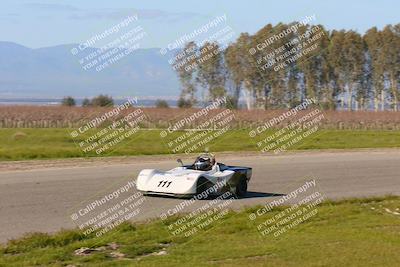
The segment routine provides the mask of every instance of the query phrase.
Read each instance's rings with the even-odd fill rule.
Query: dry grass
[[[57,106],[51,107],[43,106],[0,106],[0,128],[75,128],[81,126],[88,121],[112,109],[110,108],[67,107]],[[325,120],[323,122],[322,128],[331,129],[371,129],[400,130],[400,112],[393,112],[389,111],[383,112],[361,111],[356,112],[338,111],[324,111]],[[147,121],[142,126],[148,128],[164,128],[200,110],[198,109],[179,109],[171,108],[167,109],[153,108],[142,108],[147,117]],[[250,111],[244,110],[234,110],[235,119],[233,126],[237,128],[246,128],[261,124],[283,113],[285,110],[254,110]],[[193,127],[222,111],[213,109],[207,116],[197,120],[191,125],[187,125],[187,127]],[[130,113],[133,109],[123,111],[120,116]]]
[[[393,210],[400,205],[399,197],[356,199],[322,203],[316,207],[317,214],[300,223],[283,234],[276,237],[271,234],[263,237],[256,228],[268,220],[275,218],[284,211],[286,207],[278,207],[262,216],[258,216],[255,220],[249,221],[249,215],[257,211],[261,206],[251,207],[237,212],[231,211],[200,230],[199,224],[210,218],[200,220],[196,218],[204,218],[201,213],[191,219],[191,223],[197,221],[190,229],[198,227],[198,232],[186,238],[183,234],[174,236],[168,229],[168,225],[172,225],[184,216],[174,216],[162,221],[160,219],[141,224],[123,223],[104,235],[97,237],[93,234],[86,236],[79,230],[63,230],[54,234],[34,233],[28,234],[21,238],[10,241],[5,245],[0,247],[0,266],[128,266],[282,266],[397,266],[400,260],[398,230],[398,216],[385,212],[385,208]],[[76,255],[75,250],[84,247],[97,249],[85,256]],[[280,220],[281,228],[285,228],[298,218],[285,222],[289,216]],[[119,252],[122,257],[112,257],[112,252]],[[155,254],[161,251],[165,252],[162,256]]]
[[[26,137],[27,135],[26,133],[19,131],[14,134],[13,135],[13,139],[16,140],[20,140]]]

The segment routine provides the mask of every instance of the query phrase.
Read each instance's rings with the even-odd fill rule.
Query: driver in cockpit
[[[196,160],[194,163],[194,168],[195,170],[206,171],[210,171],[215,164],[216,162],[214,155],[204,154],[196,158]]]

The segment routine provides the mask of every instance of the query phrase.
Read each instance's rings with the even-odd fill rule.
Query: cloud
[[[109,19],[113,20],[120,19],[127,16],[135,14],[137,14],[136,10],[132,9],[117,9],[119,10],[111,9],[102,9],[98,10],[80,10],[80,12],[75,12],[69,16],[68,17],[69,19],[78,20],[96,20]]]
[[[36,3],[28,3],[23,5],[29,8],[53,11],[61,11],[65,12],[72,11],[79,11],[80,9],[70,5],[60,4],[54,4]]]
[[[18,23],[20,22],[19,18],[20,20],[21,15],[16,13],[8,13],[6,14],[0,14],[0,20],[2,21],[14,23]]]
[[[146,9],[124,8],[116,9],[112,8],[96,9],[81,9],[71,5],[59,4],[30,3],[29,3],[23,6],[40,10],[55,12],[67,12],[68,14],[67,18],[74,20],[97,20],[101,19],[108,20],[117,20],[130,15],[137,14],[140,19],[166,19],[172,21],[176,21],[184,19],[193,18],[201,15],[196,13],[190,12],[182,12],[178,13],[165,11],[156,9]]]
[[[7,17],[20,17],[20,14],[16,13],[8,13],[3,16]]]
[[[126,9],[109,9],[87,10],[81,10],[81,12],[77,12],[69,16],[70,19],[83,20],[111,19],[120,19],[127,16],[131,15],[136,14],[138,15],[139,19],[173,19],[175,20],[179,19],[192,18],[201,15],[194,13],[189,12],[181,13],[175,13],[154,9],[137,9],[131,8],[133,9],[124,8]]]

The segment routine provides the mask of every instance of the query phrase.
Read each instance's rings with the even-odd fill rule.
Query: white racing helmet
[[[206,153],[208,154],[202,154],[196,158],[196,160],[194,164],[194,168],[195,170],[206,171],[211,170],[213,166],[215,163],[215,158],[212,154]]]

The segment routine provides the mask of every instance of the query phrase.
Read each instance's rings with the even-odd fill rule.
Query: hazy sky
[[[130,15],[138,14],[139,19],[138,23],[149,33],[143,41],[143,47],[162,47],[184,34],[192,31],[208,22],[212,18],[226,14],[227,18],[227,24],[234,29],[235,33],[246,32],[253,33],[268,23],[287,22],[301,19],[307,16],[316,15],[316,23],[325,25],[329,29],[351,29],[363,32],[370,27],[375,26],[380,28],[387,24],[395,24],[400,22],[400,2],[395,0],[299,0],[285,1],[249,0],[245,1],[231,0],[205,0],[201,1],[187,0],[148,0],[144,1],[112,0],[46,0],[1,0],[0,17],[0,41],[10,41],[34,48],[72,43],[80,43],[114,25]]]

